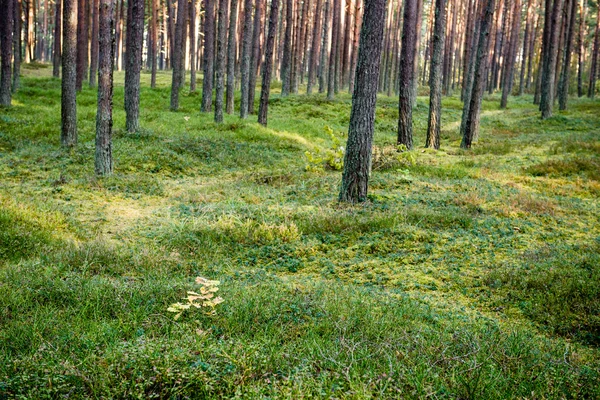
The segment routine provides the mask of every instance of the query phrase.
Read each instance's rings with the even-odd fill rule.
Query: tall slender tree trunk
[[[502,84],[502,94],[500,108],[504,109],[507,107],[508,97],[512,90],[514,78],[514,74],[519,38],[521,18],[521,4],[520,0],[514,0],[514,4],[512,20],[512,27],[510,35],[510,41],[508,51],[507,53],[508,57],[505,61],[505,69],[504,80]]]
[[[558,51],[560,28],[560,18],[562,10],[563,0],[554,0],[553,9],[551,15],[551,21],[545,22],[550,24],[548,38],[549,42],[547,46],[548,52],[544,66],[544,73],[542,77],[542,98],[541,103],[542,119],[546,119],[552,116],[554,100],[555,85],[556,63],[558,55]]]
[[[273,67],[273,55],[278,22],[279,10],[279,0],[272,0],[269,18],[269,23],[266,43],[265,48],[265,58],[262,70],[262,79],[261,92],[258,116],[258,122],[265,126],[267,125],[268,107],[271,79]]]
[[[95,87],[96,83],[98,70],[99,44],[99,35],[98,31],[99,27],[99,0],[91,0],[92,4],[92,22],[91,41],[89,83],[89,87]]]
[[[284,44],[282,59],[281,71],[282,89],[281,94],[283,98],[289,95],[291,87],[291,68],[292,36],[293,14],[293,0],[287,0],[286,7],[286,24]]]
[[[567,36],[565,46],[564,59],[562,73],[560,79],[558,88],[559,108],[561,110],[566,110],[567,108],[569,89],[570,70],[572,51],[572,47],[577,9],[577,0],[568,0],[570,8],[570,14],[568,24]]]
[[[252,48],[252,10],[253,0],[245,0],[244,15],[244,26],[242,44],[241,75],[241,90],[240,113],[240,117],[243,119],[247,118],[248,114],[248,110],[249,84],[251,68],[250,68]]]
[[[416,53],[417,31],[416,33],[418,6],[418,0],[405,0],[404,4],[403,27],[402,43],[401,48],[399,102],[398,137],[398,144],[403,144],[408,149],[412,149],[413,141],[413,123],[412,119],[414,66]]]
[[[22,50],[21,43],[21,0],[15,0],[13,4],[13,58],[12,85],[11,89],[13,93],[17,91],[20,86],[20,79],[21,57]],[[60,30],[57,36],[59,40],[55,40],[60,46]],[[60,0],[56,1],[60,4]],[[60,27],[60,19],[59,22],[58,20]]]
[[[112,116],[113,102],[113,74],[114,40],[113,30],[114,22],[114,0],[100,0],[99,9],[99,32],[98,37],[99,41],[98,50],[98,86],[96,126],[96,136],[95,169],[96,174],[101,176],[110,175],[113,171],[112,146],[112,132],[113,120]]]
[[[238,4],[238,0],[231,0],[230,18],[229,22],[228,45],[227,68],[226,102],[226,112],[231,115],[234,111],[234,102],[235,80],[236,50],[236,32],[237,24]]]
[[[77,49],[77,30],[78,0],[63,0],[62,55],[61,105],[61,144],[65,147],[71,147],[77,145],[77,112],[76,103]]]
[[[383,43],[384,24],[380,23],[385,17],[386,0],[370,0],[364,2],[365,6],[358,53],[357,57],[356,78],[352,100],[352,106],[349,125],[348,138],[344,160],[344,169],[339,197],[339,201],[353,203],[367,201],[369,176],[371,171],[372,143],[374,130],[380,61]]]
[[[577,80],[577,91],[578,97],[582,97],[584,95],[583,86],[584,53],[585,52],[584,43],[584,35],[586,11],[586,0],[580,0],[579,9],[579,16],[578,43],[578,57]]]
[[[591,65],[589,81],[588,92],[588,97],[593,99],[595,96],[595,89],[597,77],[599,49],[600,47],[600,6],[598,7],[597,22],[594,43],[593,51],[591,55]]]
[[[481,105],[487,72],[487,60],[489,41],[489,36],[495,5],[495,0],[484,0],[485,7],[479,27],[479,38],[477,48],[476,59],[473,74],[472,92],[469,98],[469,104],[465,103],[465,107],[462,112],[466,114],[464,132],[461,144],[462,148],[467,149],[471,148],[472,143],[478,135]]]
[[[151,44],[150,58],[151,78],[151,88],[156,88],[156,78],[158,63],[158,28],[159,18],[158,16],[159,0],[150,0],[151,4],[151,18],[150,22]]]
[[[322,10],[323,0],[316,0],[316,8],[314,18],[314,27],[311,47],[310,58],[307,82],[307,93],[308,95],[312,94],[312,89],[315,82],[315,76],[317,68],[317,62],[319,57],[321,37],[321,14]]]
[[[335,93],[335,89],[337,77],[336,65],[338,57],[338,46],[340,18],[340,0],[329,0],[333,2],[333,16],[332,29],[331,48],[329,60],[328,85],[327,90],[327,96],[328,100],[333,100]]]
[[[196,91],[196,25],[196,0],[191,0],[188,6],[189,19],[189,52],[190,74],[190,91],[192,92]]]
[[[327,58],[329,43],[329,20],[331,19],[330,12],[330,5],[332,0],[324,0],[325,2],[324,18],[322,40],[321,53],[319,67],[319,93],[324,93],[325,91],[326,82],[328,82],[328,79],[326,79],[327,67],[326,69],[327,62]]]
[[[61,52],[61,45],[62,9],[62,5],[61,0],[56,0],[55,11],[54,41],[53,50],[53,77],[60,78]],[[19,48],[20,46],[20,36],[19,38]],[[20,12],[19,14],[19,22],[20,20]],[[20,32],[20,26],[18,31]],[[20,56],[20,49],[19,54]]]
[[[76,85],[77,91],[82,91],[82,84],[86,74],[86,61],[88,54],[87,50],[88,38],[88,31],[86,15],[85,13],[87,0],[78,0],[77,33],[77,68]],[[28,1],[33,2],[33,0]]]
[[[142,60],[143,29],[144,27],[144,0],[128,0],[126,43],[125,87],[125,91],[124,102],[126,114],[126,128],[128,132],[135,132],[139,130],[139,113],[140,91],[140,76]]]
[[[255,7],[254,22],[252,42],[252,51],[250,61],[249,87],[248,90],[248,114],[254,114],[254,103],[256,88],[256,83],[258,66],[260,62],[260,39],[262,24],[261,20],[262,16],[262,11],[263,3],[267,0],[256,0]]]
[[[10,107],[12,98],[11,87],[12,81],[11,76],[12,72],[13,40],[13,0],[0,0],[0,28],[0,52],[1,56],[0,75],[0,106]]]
[[[435,0],[435,23],[433,33],[430,80],[429,84],[430,88],[430,103],[426,147],[440,149],[441,111],[442,80],[441,78],[445,36],[445,16],[446,0]]]
[[[204,38],[203,81],[203,86],[201,110],[203,112],[210,112],[212,107],[213,80],[214,78],[214,55],[215,33],[214,4],[214,0],[204,0],[205,7],[204,24]]]
[[[216,80],[216,87],[215,108],[214,119],[216,123],[223,123],[224,93],[225,95],[225,77],[227,41],[227,25],[229,0],[219,0],[218,9],[217,47]]]
[[[184,32],[185,8],[185,2],[188,0],[178,0],[177,7],[177,20],[175,28],[174,46],[173,44],[174,51],[172,61],[172,73],[171,96],[170,108],[174,111],[177,111],[179,107],[179,94],[181,78],[183,71],[182,61],[183,59],[181,55],[183,50]]]
[[[362,8],[360,5],[360,0],[356,0],[355,15],[354,19],[353,48],[351,60],[350,64],[349,81],[349,92],[352,93],[354,92],[355,79],[357,60],[359,45],[359,40],[360,30],[362,18]],[[396,44],[398,41],[396,37]],[[394,53],[397,54],[397,51]]]
[[[519,82],[519,96],[523,95],[526,86],[525,79],[525,75],[527,63],[527,57],[529,53],[530,36],[531,34],[533,22],[532,7],[532,0],[528,0],[528,3],[526,11],[526,25],[524,34],[523,45],[523,51],[522,55]]]

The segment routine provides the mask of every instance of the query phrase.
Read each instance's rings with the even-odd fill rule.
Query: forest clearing
[[[600,2],[596,0],[0,0],[0,399],[376,399],[600,399],[600,73]]]
[[[74,397],[330,397],[597,398],[599,375],[600,205],[598,102],[574,100],[569,110],[542,122],[528,95],[515,101],[508,110],[497,111],[497,95],[484,99],[480,143],[470,151],[459,149],[460,100],[444,98],[441,151],[423,149],[427,112],[426,97],[418,97],[415,113],[416,150],[408,157],[397,157],[392,129],[398,114],[395,97],[379,96],[370,201],[356,206],[342,206],[336,201],[341,172],[310,163],[305,153],[325,155],[343,139],[350,109],[349,95],[328,103],[322,96],[277,98],[273,101],[269,128],[226,115],[223,125],[196,111],[197,95],[183,92],[179,112],[168,112],[168,74],[159,74],[157,89],[148,88],[149,74],[142,74],[142,130],[132,135],[124,131],[125,112],[115,109],[114,176],[96,179],[93,167],[95,90],[85,89],[78,95],[80,144],[74,150],[59,147],[59,81],[49,78],[49,68],[25,69],[24,84],[0,119],[1,240],[0,297],[0,394],[38,398],[59,395]],[[213,317],[191,312],[175,322],[166,308],[197,288],[195,276],[221,280],[219,294],[224,300]],[[122,102],[123,86],[115,85],[115,104]]]

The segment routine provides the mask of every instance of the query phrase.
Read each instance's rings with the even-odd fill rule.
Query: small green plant
[[[341,141],[345,137],[341,134],[336,134],[329,126],[325,126],[324,130],[329,136],[332,142],[331,147],[323,152],[317,149],[314,153],[306,150],[305,154],[307,161],[305,168],[306,171],[315,172],[319,172],[324,170],[324,168],[329,168],[338,171],[343,169],[344,161],[345,149]]]
[[[176,313],[174,317],[175,320],[179,319],[184,312],[192,307],[199,309],[206,315],[216,315],[216,306],[225,300],[219,296],[215,297],[215,293],[219,290],[218,286],[221,281],[211,280],[201,277],[196,277],[195,283],[201,285],[200,293],[189,291],[187,292],[188,296],[182,299],[188,301],[185,303],[178,302],[173,304],[166,310],[170,312]]]

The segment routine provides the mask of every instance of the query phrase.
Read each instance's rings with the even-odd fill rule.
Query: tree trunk
[[[75,146],[77,142],[77,122],[76,99],[77,53],[77,30],[78,0],[63,0],[62,55],[61,107],[61,142],[62,146],[69,147]]]
[[[60,78],[61,52],[61,31],[62,9],[61,0],[56,0],[55,15],[54,37],[53,54],[53,77]],[[20,37],[19,39],[19,49],[20,47]],[[20,5],[20,0],[18,0],[18,1]],[[20,26],[18,31],[20,32]],[[20,48],[19,53],[20,55]],[[19,19],[20,22],[20,16]]]
[[[472,143],[478,134],[479,127],[481,103],[482,99],[487,71],[487,60],[489,40],[489,36],[495,5],[495,0],[485,0],[485,9],[479,27],[479,38],[477,48],[476,59],[473,74],[473,80],[471,93],[468,104],[466,103],[463,111],[466,115],[465,122],[464,133],[461,144],[462,148],[467,149],[471,148]]]
[[[530,36],[531,34],[533,22],[532,7],[532,0],[529,0],[526,11],[526,24],[523,42],[523,52],[522,56],[520,73],[519,86],[519,96],[523,95],[525,86],[526,86],[525,80],[525,76],[527,61],[527,57],[529,53]]]
[[[185,2],[188,0],[178,0],[177,7],[177,20],[175,28],[174,46],[173,44],[174,51],[172,61],[172,74],[171,97],[170,109],[174,111],[177,111],[179,107],[179,94],[181,77],[183,70],[181,53],[183,49],[182,43],[184,38],[183,35],[185,15]]]
[[[514,0],[513,21],[510,38],[509,49],[507,53],[508,57],[505,61],[505,69],[504,80],[502,84],[502,94],[500,108],[503,109],[507,107],[508,97],[512,90],[513,85],[515,65],[518,47],[521,17],[521,4],[520,0]]]
[[[568,23],[567,38],[566,38],[564,58],[562,73],[560,79],[558,88],[559,108],[561,110],[566,110],[569,90],[570,68],[572,52],[572,47],[577,8],[577,0],[568,0],[570,3],[570,17]]]
[[[284,44],[282,59],[281,70],[282,89],[281,94],[283,98],[289,95],[291,86],[291,66],[292,36],[293,14],[293,0],[287,0],[286,7],[286,24]]]
[[[12,99],[11,87],[12,81],[11,76],[12,72],[13,34],[13,0],[0,0],[0,9],[2,10],[0,13],[0,51],[1,55],[0,78],[0,105],[8,108],[11,104],[11,97]]]
[[[143,31],[144,25],[144,0],[128,0],[126,43],[125,87],[124,100],[126,115],[126,128],[128,132],[135,132],[139,130],[139,112],[140,90],[140,76],[142,57]]]
[[[189,52],[190,74],[190,92],[196,91],[196,25],[196,0],[192,0],[188,5],[189,21]]]
[[[17,91],[20,86],[21,53],[21,0],[15,0],[13,4],[13,54],[14,58],[12,76],[12,87],[11,89],[13,93]],[[56,41],[60,46],[60,38]],[[60,37],[60,30],[58,37]],[[56,0],[59,2],[60,5],[60,0]],[[60,20],[59,25],[60,27]]]
[[[272,0],[269,20],[269,24],[265,50],[265,58],[262,71],[262,80],[260,102],[258,116],[258,122],[265,126],[267,125],[268,107],[272,71],[273,67],[273,57],[275,38],[277,31],[279,8],[279,0]]]
[[[90,87],[96,87],[96,82],[98,70],[99,44],[99,35],[98,31],[99,19],[99,0],[91,0],[93,5],[92,12],[92,23],[91,42],[90,61],[89,84]]]
[[[214,52],[215,34],[214,30],[215,26],[214,13],[214,0],[205,0],[204,38],[203,81],[203,86],[201,110],[203,112],[210,112],[212,107],[213,77],[214,79]]]
[[[357,0],[356,3],[354,23],[353,44],[352,46],[353,48],[349,76],[349,92],[352,93],[354,92],[355,77],[359,43],[358,45],[361,24],[362,18],[362,9],[360,5],[360,0]],[[398,41],[396,37],[396,44]],[[397,54],[397,51],[394,53]]]
[[[77,91],[82,91],[82,83],[85,78],[86,70],[86,61],[88,54],[86,47],[88,42],[88,30],[85,15],[86,4],[87,0],[78,0],[77,33],[77,68],[76,85]],[[29,0],[31,3],[33,0]],[[27,56],[26,61],[27,63]]]
[[[216,87],[215,108],[214,119],[216,123],[223,123],[223,111],[225,88],[225,78],[227,39],[227,24],[229,0],[219,0],[218,9],[217,47],[216,80]]]
[[[323,0],[316,0],[316,8],[314,18],[314,28],[313,32],[310,56],[307,84],[307,93],[308,95],[312,94],[312,89],[315,82],[315,76],[317,68],[317,63],[319,55],[320,50],[321,34],[321,14],[322,10]]]
[[[549,24],[548,38],[549,42],[547,45],[548,52],[544,66],[544,72],[541,85],[542,93],[541,107],[542,115],[542,119],[546,119],[552,117],[554,99],[555,77],[556,69],[555,69],[558,53],[560,26],[560,17],[562,9],[563,0],[554,0],[551,21],[545,21]]]
[[[579,6],[580,16],[579,22],[578,43],[578,62],[577,81],[578,85],[577,90],[578,97],[582,97],[584,95],[583,86],[583,76],[584,62],[583,58],[585,50],[584,45],[584,32],[586,12],[586,4],[587,4],[585,0],[580,0],[581,2]]]
[[[254,114],[254,103],[256,87],[257,72],[260,61],[260,38],[262,25],[261,20],[263,3],[267,0],[256,0],[255,7],[254,22],[252,42],[252,51],[250,59],[250,63],[248,95],[248,114]]]
[[[352,106],[349,125],[348,138],[344,160],[344,169],[339,197],[339,201],[354,203],[367,201],[368,185],[371,166],[372,149],[380,63],[383,41],[384,24],[380,23],[385,17],[386,0],[370,0],[365,2],[365,6],[358,53],[357,57],[356,78],[352,100]]]
[[[150,63],[151,73],[151,88],[156,88],[156,78],[158,59],[158,22],[159,17],[158,16],[159,0],[150,0],[152,9],[151,10],[151,14],[150,29],[152,40],[151,51],[149,57],[151,57]]]
[[[234,102],[235,80],[236,50],[236,32],[237,24],[238,4],[238,0],[231,0],[230,19],[229,23],[228,44],[227,69],[226,105],[226,112],[231,115],[234,111]]]
[[[327,55],[329,43],[329,20],[331,19],[330,12],[330,4],[332,0],[322,0],[326,2],[325,3],[324,17],[321,52],[319,67],[319,93],[325,93],[326,78]]]
[[[247,118],[248,114],[249,81],[251,68],[250,67],[252,48],[252,8],[253,0],[245,0],[244,15],[244,27],[242,45],[241,74],[241,92],[240,113],[240,117],[243,119]]]
[[[407,149],[411,149],[413,144],[413,128],[412,124],[413,92],[414,67],[416,52],[416,44],[417,40],[416,35],[418,4],[418,0],[405,0],[404,5],[403,28],[400,61],[399,113],[398,126],[398,144],[404,144]]]
[[[99,25],[98,68],[98,93],[97,100],[96,133],[95,170],[96,174],[101,176],[110,175],[113,171],[112,148],[112,131],[113,121],[112,116],[113,100],[113,75],[114,41],[113,31],[114,21],[114,0],[100,0],[99,9]]]
[[[597,22],[594,43],[593,51],[591,57],[591,65],[589,81],[588,93],[588,97],[593,99],[595,96],[595,89],[597,77],[597,68],[598,61],[600,42],[600,6],[598,7]]]
[[[445,37],[445,17],[446,0],[435,0],[435,23],[433,33],[430,80],[429,84],[430,88],[430,103],[426,147],[440,149],[441,111],[441,107],[442,81],[441,76]]]
[[[340,20],[340,0],[333,0],[333,14],[332,29],[331,48],[329,60],[328,82],[327,93],[327,100],[333,100],[335,92],[336,82],[337,78],[336,63],[338,52],[338,41]]]

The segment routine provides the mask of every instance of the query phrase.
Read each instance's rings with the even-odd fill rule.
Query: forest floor
[[[116,74],[113,152],[116,172],[109,178],[94,177],[96,91],[86,88],[78,95],[79,145],[70,151],[60,148],[60,81],[51,78],[47,66],[26,65],[21,90],[15,95],[12,108],[0,110],[0,397],[187,398],[223,397],[316,398],[600,398],[600,102],[573,98],[568,111],[542,122],[530,96],[510,99],[508,110],[498,110],[499,96],[493,95],[484,100],[480,140],[471,151],[459,150],[461,103],[456,97],[444,98],[441,151],[424,150],[428,97],[419,97],[415,113],[415,151],[396,151],[397,98],[382,96],[378,101],[373,169],[368,203],[352,206],[336,202],[341,176],[339,161],[349,119],[351,99],[346,93],[329,103],[322,95],[279,97],[277,87],[270,103],[268,128],[226,114],[224,125],[215,125],[212,114],[199,114],[200,94],[182,90],[180,112],[169,112],[170,74],[160,74],[158,89],[149,89],[149,74],[142,74],[141,132],[128,135],[124,130],[123,73]],[[221,303],[212,317],[191,309],[176,321],[167,308],[196,289],[195,276],[220,280]]]

